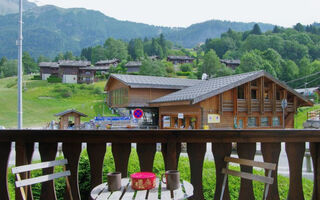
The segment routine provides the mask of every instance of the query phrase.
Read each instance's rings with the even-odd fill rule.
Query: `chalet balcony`
[[[82,143],[86,143],[91,169],[91,188],[102,182],[102,170],[106,149],[106,143],[111,143],[116,170],[126,175],[128,171],[128,161],[131,150],[131,143],[137,143],[137,151],[139,158],[141,171],[152,171],[154,156],[156,152],[156,143],[161,143],[164,160],[166,169],[176,169],[181,149],[181,143],[187,143],[187,152],[190,162],[191,183],[194,187],[194,200],[204,199],[202,181],[203,164],[206,151],[206,143],[212,143],[212,149],[216,170],[211,172],[216,175],[215,192],[215,199],[219,199],[223,178],[220,170],[225,167],[224,158],[232,153],[232,143],[236,143],[238,157],[253,160],[256,153],[256,144],[261,142],[261,152],[265,162],[278,163],[281,147],[281,143],[285,143],[287,156],[289,163],[289,170],[290,184],[287,200],[303,200],[302,175],[302,165],[305,152],[306,143],[310,143],[310,150],[313,162],[314,178],[313,200],[320,200],[320,131],[308,130],[184,130],[69,130],[0,130],[0,200],[9,200],[8,187],[8,177],[4,175],[7,173],[9,156],[12,142],[15,142],[16,160],[17,165],[29,164],[34,150],[34,143],[39,141],[39,150],[42,161],[54,160],[57,152],[57,143],[61,142],[63,146],[63,153],[68,162],[67,168],[71,171],[70,182],[73,199],[80,199],[78,176],[78,166]],[[254,199],[252,181],[241,180],[239,199]],[[272,175],[276,179],[269,189],[268,200],[279,200],[277,177],[277,170]],[[43,199],[54,199],[54,190],[53,183],[42,184]],[[251,172],[252,168],[243,166],[242,171]],[[229,193],[228,188],[224,199],[229,199]],[[18,191],[15,199],[21,199]]]

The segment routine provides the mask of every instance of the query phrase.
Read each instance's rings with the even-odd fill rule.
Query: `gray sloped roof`
[[[82,61],[66,60],[61,60],[57,63],[59,63],[59,66],[63,66],[78,67],[83,67],[90,66],[91,64],[91,62],[89,61]]]
[[[39,65],[39,67],[45,67],[58,68],[59,66],[57,62],[40,62]]]
[[[182,89],[188,87],[193,86],[202,82],[204,81],[200,80],[191,79],[173,78],[161,77],[151,76],[133,75],[115,74],[111,74],[108,80],[112,77],[131,87],[132,88],[148,88],[169,89]]]
[[[170,94],[159,98],[152,101],[149,103],[160,103],[164,102],[185,101],[193,101],[190,103],[194,104],[216,95],[224,92],[260,77],[265,76],[269,79],[275,82],[289,91],[302,99],[307,102],[310,102],[307,99],[288,86],[284,83],[276,79],[269,74],[263,71],[256,71],[252,72],[222,77],[215,78],[208,80],[200,84],[195,85]]]
[[[137,67],[142,65],[142,62],[140,61],[130,61],[124,66],[127,67]]]
[[[74,109],[70,109],[56,114],[53,116],[60,116],[70,113],[76,113],[83,117],[87,117],[87,115],[78,111]]]

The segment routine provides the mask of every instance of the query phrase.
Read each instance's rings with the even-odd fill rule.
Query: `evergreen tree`
[[[259,25],[257,24],[256,23],[250,33],[251,34],[261,35],[262,33],[262,32]]]

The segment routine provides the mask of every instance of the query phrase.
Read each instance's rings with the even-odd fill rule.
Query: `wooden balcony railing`
[[[35,142],[39,142],[39,150],[42,161],[54,160],[57,152],[57,143],[62,141],[64,157],[69,161],[67,167],[71,172],[70,182],[73,199],[80,199],[80,194],[78,182],[78,164],[81,151],[81,143],[87,143],[87,150],[90,162],[91,187],[98,185],[102,182],[102,172],[103,162],[106,151],[106,143],[112,143],[112,151],[114,158],[116,170],[121,171],[123,175],[127,174],[129,156],[131,149],[131,143],[137,143],[137,151],[142,171],[152,171],[154,158],[156,150],[156,143],[162,143],[162,150],[166,169],[176,169],[181,149],[181,142],[187,142],[187,151],[190,161],[191,181],[195,190],[193,199],[199,200],[204,199],[202,187],[202,174],[204,157],[206,152],[206,142],[212,143],[212,150],[215,162],[216,170],[211,172],[216,174],[215,199],[219,198],[223,179],[223,175],[219,172],[226,166],[223,159],[231,154],[233,142],[237,143],[237,153],[239,157],[253,160],[256,152],[256,143],[261,141],[261,148],[263,159],[267,162],[278,163],[281,146],[281,142],[285,143],[289,166],[290,185],[287,200],[304,200],[302,184],[302,166],[306,142],[310,142],[310,150],[313,161],[314,175],[314,181],[313,200],[320,200],[320,131],[310,130],[212,130],[208,131],[200,130],[122,130],[118,131],[106,130],[77,130],[71,131],[63,130],[0,130],[0,200],[9,200],[7,179],[8,161],[12,142],[16,142],[16,165],[22,165],[30,163]],[[252,181],[246,180],[241,180],[239,199],[247,200],[254,199]],[[55,199],[55,194],[53,182],[42,184],[41,199]],[[272,175],[276,180],[270,188],[268,196],[268,200],[275,200],[279,199],[277,179],[277,171]],[[251,172],[252,168],[244,167],[240,169],[245,172]],[[227,187],[224,199],[230,199]],[[22,199],[17,191],[16,199]]]

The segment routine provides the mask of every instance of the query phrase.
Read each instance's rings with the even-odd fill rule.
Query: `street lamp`
[[[22,68],[22,39],[23,41],[22,32],[22,13],[23,5],[22,0],[20,0],[19,3],[19,37],[17,42],[18,48],[18,129],[22,129],[22,116],[23,112],[22,107],[22,77],[23,73]]]

